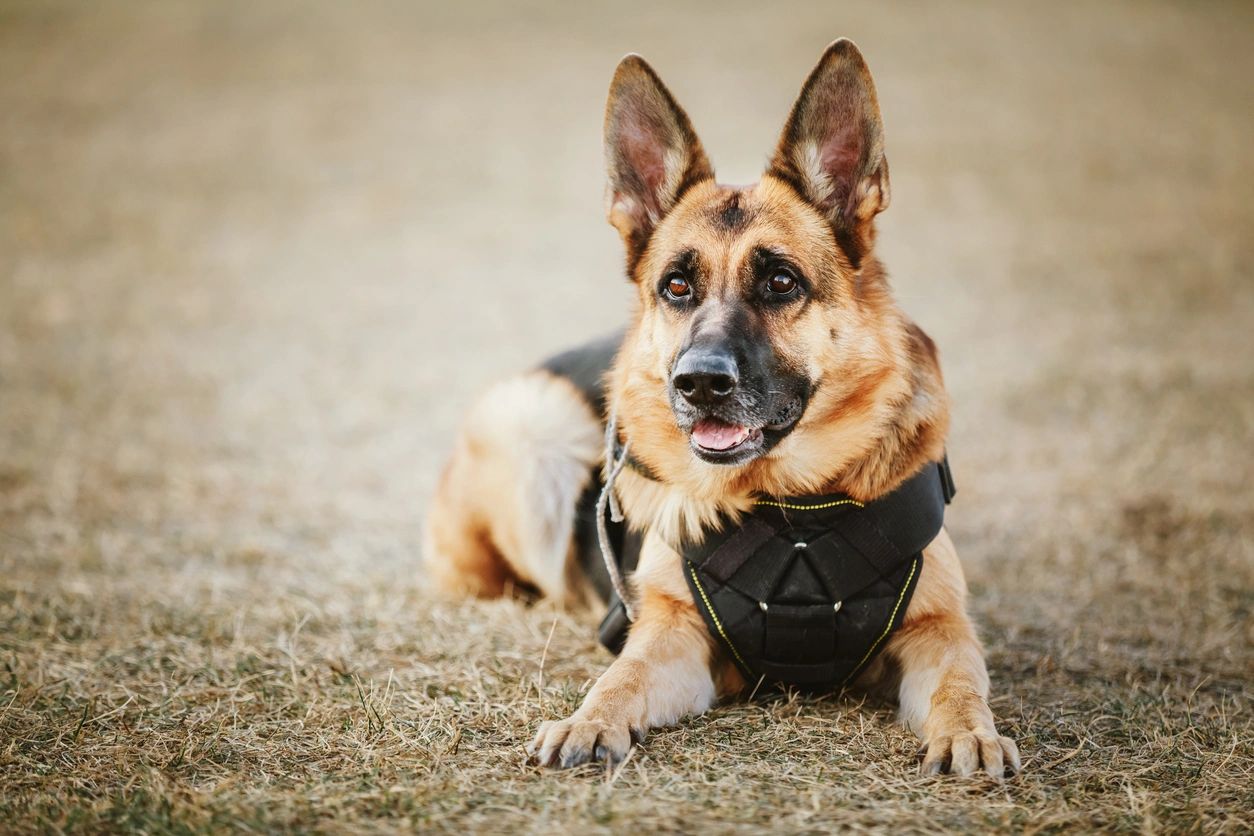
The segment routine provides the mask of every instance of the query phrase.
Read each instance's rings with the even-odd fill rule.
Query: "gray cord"
[[[611,546],[605,516],[608,507],[612,521],[621,523],[624,518],[613,491],[613,484],[627,461],[629,442],[625,442],[616,460],[614,454],[614,449],[617,438],[616,414],[611,412],[606,431],[605,466],[606,471],[605,482],[596,504],[597,532],[601,554],[614,589],[623,604],[629,622],[635,622],[635,610],[629,598],[624,581]]]

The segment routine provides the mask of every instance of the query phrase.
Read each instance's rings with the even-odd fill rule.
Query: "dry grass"
[[[610,829],[643,824],[665,830],[887,827],[895,831],[986,828],[1243,831],[1249,829],[1254,757],[1246,689],[1249,650],[1205,644],[1218,631],[1238,645],[1248,627],[1228,613],[1248,605],[1249,576],[1213,590],[1216,600],[1185,627],[1196,639],[1182,641],[1177,624],[1123,624],[1110,611],[1145,607],[1137,594],[1109,589],[1073,614],[1090,629],[1067,628],[1036,613],[989,614],[997,713],[1028,754],[1026,772],[1004,788],[977,781],[920,779],[912,771],[913,738],[891,722],[890,708],[844,700],[767,699],[722,709],[655,735],[619,771],[547,774],[527,765],[523,747],[538,718],[569,713],[605,661],[593,645],[588,620],[508,602],[453,606],[431,601],[416,591],[343,580],[328,587],[293,579],[270,601],[256,601],[248,571],[217,586],[159,594],[115,582],[108,573],[79,573],[79,585],[5,584],[4,616],[3,815],[18,830],[349,829]],[[175,587],[180,573],[154,572],[146,580]],[[1033,606],[1048,610],[1058,603],[1047,594],[1031,596]],[[1164,553],[1147,549],[1135,561],[1161,561]],[[1168,607],[1178,588],[1156,602]]]
[[[417,5],[0,3],[0,519],[0,831],[402,830],[1079,830],[1247,832],[1254,828],[1254,496],[1254,197],[1248,79],[1254,76],[1253,22],[1244,5],[922,6],[903,16],[879,6],[632,7],[632,13],[533,4],[437,11]],[[957,409],[951,452],[962,490],[950,516],[988,645],[997,713],[1026,756],[1025,774],[1007,785],[916,777],[913,742],[882,704],[780,697],[724,708],[656,734],[616,772],[543,773],[525,764],[524,747],[539,721],[569,712],[608,659],[594,644],[591,618],[506,601],[460,604],[430,599],[416,571],[420,513],[459,411],[486,380],[619,322],[624,297],[614,236],[600,219],[599,110],[612,62],[628,49],[645,52],[673,84],[730,182],[753,176],[812,57],[838,33],[857,38],[879,77],[895,183],[882,244],[905,305],[939,340]]]

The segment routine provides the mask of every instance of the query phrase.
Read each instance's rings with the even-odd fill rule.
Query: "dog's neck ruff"
[[[696,605],[716,642],[722,645],[749,682],[789,684],[813,691],[838,689],[852,682],[883,648],[888,637],[901,623],[921,570],[923,549],[933,541],[943,526],[944,508],[956,493],[947,460],[929,464],[889,494],[865,504],[843,494],[759,499],[736,523],[728,516],[698,542],[682,543],[683,571]],[[617,654],[625,641],[630,622],[620,594],[612,596],[610,610],[601,625],[600,642]],[[629,463],[628,451],[607,439],[607,454],[618,470]],[[617,566],[634,567],[636,554],[613,556],[602,553]],[[603,502],[599,523],[607,526]]]

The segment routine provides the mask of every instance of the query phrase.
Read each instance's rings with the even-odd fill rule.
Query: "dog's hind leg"
[[[590,588],[578,569],[573,553],[576,505],[600,457],[603,429],[589,402],[569,381],[540,370],[498,383],[478,399],[470,411],[455,444],[454,452],[433,498],[426,533],[426,561],[432,580],[445,591],[486,596],[502,595],[512,584],[530,587],[563,603],[576,604],[590,600]]]

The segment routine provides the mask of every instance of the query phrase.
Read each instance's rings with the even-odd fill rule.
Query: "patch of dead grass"
[[[819,700],[784,694],[726,707],[655,734],[619,769],[545,773],[527,764],[524,748],[539,720],[571,712],[607,659],[594,645],[591,619],[510,601],[451,604],[430,599],[419,587],[357,583],[322,590],[308,578],[287,589],[261,590],[245,576],[215,593],[196,570],[179,593],[159,594],[143,583],[25,572],[0,586],[0,814],[13,830],[392,829],[473,830],[614,829],[646,825],[659,830],[884,828],[899,832],[983,829],[1248,830],[1254,758],[1247,692],[1248,647],[1167,643],[1166,635],[1126,622],[1120,608],[1154,594],[1111,578],[1101,589],[1100,604],[1069,612],[1083,621],[1069,627],[1049,619],[1049,602],[1065,591],[1036,578],[1033,612],[997,615],[977,593],[988,631],[996,713],[1025,753],[1025,773],[1003,787],[977,780],[925,779],[914,774],[915,739],[893,722],[891,707],[850,697]],[[1244,630],[1243,599],[1208,598],[1202,632]],[[1151,529],[1134,551],[1155,569],[1152,543],[1173,542],[1174,534]],[[1236,569],[1216,562],[1209,571],[1221,576]]]

